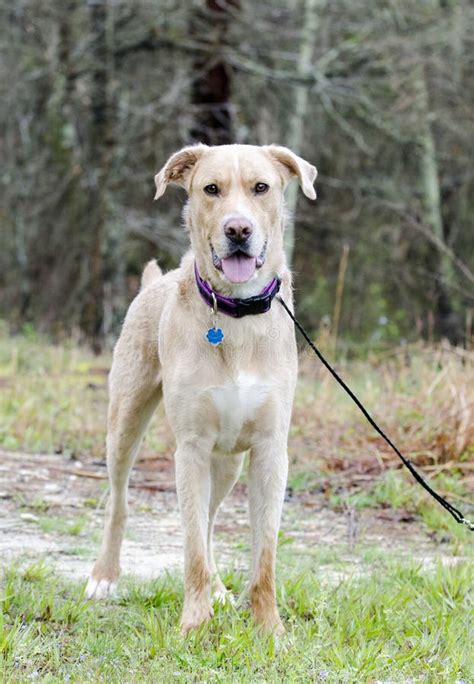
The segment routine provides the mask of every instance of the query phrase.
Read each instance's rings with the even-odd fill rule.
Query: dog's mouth
[[[256,257],[248,254],[242,250],[238,249],[226,257],[219,257],[211,244],[211,249],[213,264],[216,269],[222,272],[231,283],[243,283],[249,281],[255,274],[256,270],[262,267],[265,261],[267,244],[265,243],[261,253]]]

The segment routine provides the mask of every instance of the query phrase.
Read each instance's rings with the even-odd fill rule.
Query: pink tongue
[[[256,268],[256,258],[247,256],[243,254],[239,253],[223,259],[221,263],[223,272],[230,281],[236,283],[241,283],[246,282],[254,275]]]

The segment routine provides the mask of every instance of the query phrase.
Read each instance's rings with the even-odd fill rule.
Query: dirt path
[[[61,573],[72,578],[86,578],[98,547],[107,491],[105,463],[69,461],[62,455],[29,454],[0,451],[0,558],[2,565],[12,561],[31,562],[44,558]],[[282,526],[282,546],[291,546],[291,557],[298,563],[317,564],[319,572],[330,578],[361,571],[371,559],[368,551],[406,556],[428,562],[438,558],[450,563],[457,559],[445,556],[418,525],[401,521],[396,513],[384,511],[365,511],[360,514],[338,512],[323,507],[323,499],[293,496],[285,503]],[[124,573],[147,579],[155,577],[163,570],[181,568],[182,538],[174,482],[174,462],[164,459],[148,459],[139,462],[133,472],[130,493],[130,515],[123,550],[122,566]],[[223,506],[216,525],[216,555],[219,566],[247,569],[249,561],[246,484],[239,483]]]

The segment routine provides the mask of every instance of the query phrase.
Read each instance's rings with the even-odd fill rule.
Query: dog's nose
[[[249,238],[253,231],[251,222],[244,217],[233,217],[226,222],[224,226],[224,232],[228,239],[232,242],[238,243],[243,242]]]

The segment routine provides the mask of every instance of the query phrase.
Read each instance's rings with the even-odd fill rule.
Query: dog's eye
[[[257,194],[262,194],[266,192],[269,188],[268,184],[261,182],[260,182],[256,184],[254,188],[254,192]]]
[[[218,195],[219,191],[218,186],[215,184],[210,184],[204,187],[204,192],[209,195]]]

